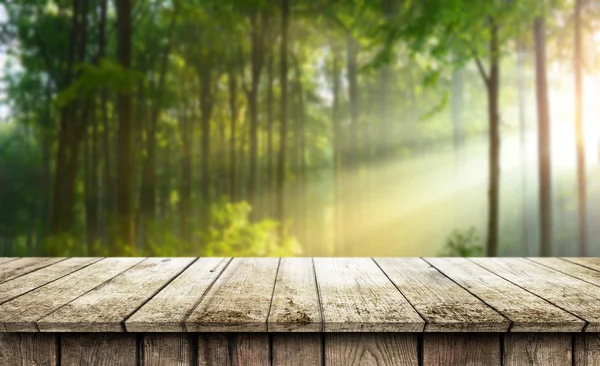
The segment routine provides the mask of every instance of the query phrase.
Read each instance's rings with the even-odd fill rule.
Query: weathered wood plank
[[[195,262],[138,310],[124,323],[128,332],[185,332],[184,321],[187,315],[191,313],[193,309],[231,260],[230,258],[200,258]]]
[[[100,260],[103,258],[70,258],[47,267],[38,270],[0,284],[0,303],[6,302],[16,297],[76,271]]]
[[[15,260],[19,259],[21,257],[0,257],[0,264]]]
[[[384,332],[388,331],[407,332],[418,332],[423,330],[424,321],[372,260],[368,258],[314,258],[315,268],[323,312],[324,331],[329,332]]]
[[[425,333],[423,336],[423,365],[450,365],[473,366],[498,366],[501,362],[501,353],[500,334],[470,333]]]
[[[469,258],[474,262],[525,289],[545,299],[551,303],[581,318],[589,323],[584,331],[595,332],[600,331],[600,287],[591,284],[536,263],[522,258]]]
[[[322,325],[322,320],[313,262],[312,258],[282,258],[280,264],[273,294],[268,322],[268,330],[275,332],[287,331],[294,332],[320,332]]]
[[[349,365],[372,366],[403,365],[418,365],[418,336],[414,334],[390,333],[335,333],[331,334],[325,334],[325,364],[335,366],[345,366]]]
[[[376,261],[381,268],[412,305],[426,321],[425,332],[503,332],[509,330],[510,322],[500,314],[449,279],[428,263],[420,258],[377,258]]]
[[[574,334],[574,351],[575,365],[582,366],[600,366],[600,333],[588,333],[586,334]]]
[[[127,366],[137,365],[137,347],[135,334],[103,333],[90,333],[82,334],[68,333],[66,334],[61,334],[61,365],[66,366],[94,365]]]
[[[48,334],[0,333],[0,365],[23,366],[39,365],[52,366],[57,364],[57,350],[56,335]]]
[[[225,334],[219,333],[209,333],[207,334],[199,334],[198,345],[198,365],[219,366],[239,366],[244,365],[261,366],[270,364],[270,352],[269,339],[267,333],[229,333]]]
[[[559,258],[545,257],[547,258],[527,258],[527,259],[556,270],[570,276],[578,278],[596,285],[600,286],[600,270],[596,270]]]
[[[42,257],[28,257],[26,258],[20,258],[16,260],[11,260],[0,265],[0,283],[16,278],[23,275],[64,260],[66,258]]]
[[[578,332],[583,329],[585,322],[569,313],[564,311],[491,272],[464,258],[426,258],[426,260],[444,274],[492,307],[513,322],[510,332]]]
[[[191,341],[192,336],[187,333],[148,333],[144,335],[143,346],[143,366],[188,366],[192,365],[195,358]]]
[[[531,365],[572,366],[572,335],[562,333],[509,333],[504,336],[503,364],[508,366]]]
[[[143,260],[143,258],[107,258],[91,265],[5,303],[0,306],[0,331],[38,331],[36,321],[105,282]]]
[[[124,331],[122,324],[126,318],[141,306],[171,280],[184,270],[195,259],[191,258],[148,258],[98,287],[90,291],[36,322],[40,331],[59,332],[115,332]]]
[[[563,257],[562,259],[567,261],[581,265],[595,270],[600,271],[600,258],[598,257]]]
[[[204,332],[267,332],[267,321],[279,260],[278,258],[234,258],[197,306],[185,321],[187,331]]]
[[[272,362],[274,366],[320,366],[323,364],[322,333],[277,333],[272,335]]]

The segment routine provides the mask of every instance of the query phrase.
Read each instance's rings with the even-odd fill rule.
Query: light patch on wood
[[[332,334],[325,334],[325,364],[335,366],[348,366],[352,365],[361,366],[367,366],[418,365],[418,335],[402,333],[334,333]]]
[[[370,258],[315,258],[315,268],[323,310],[324,328],[325,332],[419,332],[423,330],[424,324],[423,320],[385,275]]]
[[[116,332],[123,331],[122,324],[126,318],[142,305],[194,260],[191,258],[149,258],[90,291],[36,322],[40,331],[57,332]]]
[[[420,258],[375,258],[378,264],[396,286],[426,321],[425,332],[506,332],[509,328],[510,322],[504,317],[489,306],[449,279],[428,263]]]
[[[194,307],[213,283],[230,261],[230,258],[200,258],[188,268],[124,322],[128,332],[181,332],[185,331],[184,321],[186,316],[191,313]]]
[[[279,260],[278,258],[234,258],[194,310],[185,321],[186,330],[196,332],[267,332],[267,321]]]
[[[268,322],[268,331],[273,332],[321,332],[322,320],[312,258],[282,258],[275,285]]]

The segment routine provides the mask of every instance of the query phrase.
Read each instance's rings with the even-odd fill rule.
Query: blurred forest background
[[[434,255],[600,255],[600,75],[600,2],[592,0],[119,0],[0,0],[0,256],[230,255],[391,256]]]

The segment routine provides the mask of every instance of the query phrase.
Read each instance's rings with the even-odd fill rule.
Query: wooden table
[[[391,365],[600,365],[600,258],[199,258],[0,258],[0,365],[9,365]]]

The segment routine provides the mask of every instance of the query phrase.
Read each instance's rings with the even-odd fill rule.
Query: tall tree
[[[552,234],[552,218],[551,173],[551,156],[550,121],[548,95],[546,67],[546,43],[544,22],[544,18],[540,16],[535,19],[534,25],[536,80],[537,110],[538,112],[538,143],[539,165],[539,195],[540,223],[540,256],[551,256]]]
[[[586,256],[588,252],[587,225],[587,195],[585,153],[585,147],[583,125],[583,76],[582,53],[583,48],[581,16],[582,10],[582,0],[575,0],[574,21],[574,55],[575,99],[575,127],[577,162],[578,202],[579,224],[579,255]]]
[[[283,241],[284,235],[285,213],[285,173],[286,162],[288,118],[287,111],[287,96],[288,92],[287,88],[288,80],[288,28],[290,12],[289,0],[281,0],[281,33],[280,56],[280,86],[281,90],[280,105],[280,120],[279,143],[279,151],[277,177],[277,194],[276,217],[280,223],[279,239]]]

